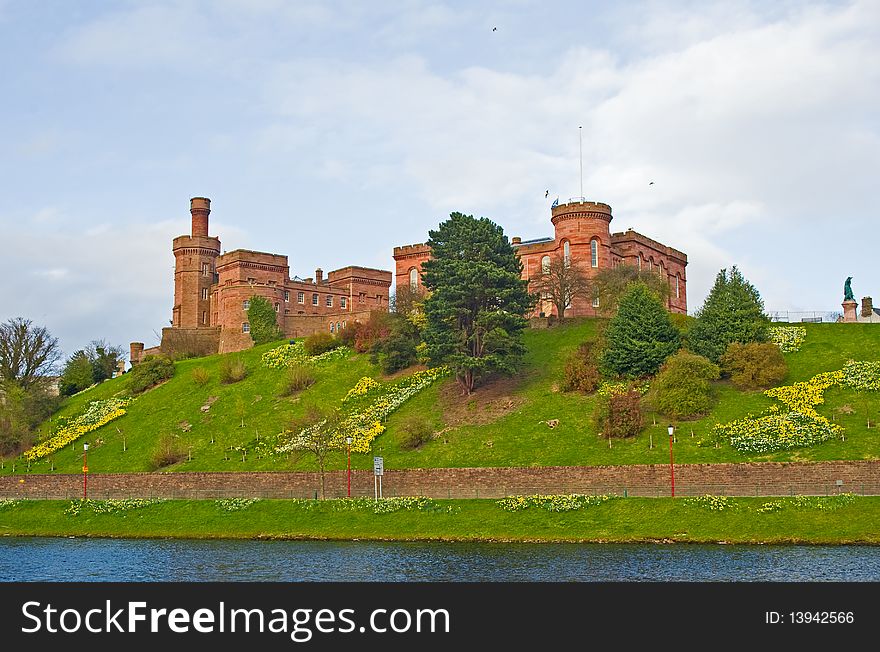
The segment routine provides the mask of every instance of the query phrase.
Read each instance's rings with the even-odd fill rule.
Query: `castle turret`
[[[202,197],[191,198],[191,235],[178,236],[173,242],[173,251],[175,258],[175,295],[172,320],[172,326],[180,328],[194,328],[210,326],[211,322],[210,288],[214,282],[216,259],[220,253],[220,239],[208,236],[208,219],[210,212],[210,199]]]
[[[611,208],[608,204],[585,201],[576,197],[565,204],[554,206],[551,210],[551,221],[555,229],[555,241],[567,256],[583,262],[584,267],[597,269],[611,266],[611,238],[609,225],[612,219]]]

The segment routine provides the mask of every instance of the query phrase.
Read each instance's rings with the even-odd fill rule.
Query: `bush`
[[[341,342],[328,332],[318,332],[306,337],[303,343],[306,353],[310,356],[316,356],[341,346]]]
[[[193,369],[192,374],[193,381],[199,386],[203,386],[209,382],[210,378],[208,371],[203,367],[197,367]]]
[[[306,365],[299,364],[293,366],[288,369],[286,380],[281,393],[282,396],[290,396],[306,389],[316,382],[316,377],[313,369]]]
[[[417,347],[420,342],[420,337],[417,327],[403,315],[395,314],[389,316],[385,322],[389,329],[385,336],[375,341],[372,348],[373,356],[372,360],[374,364],[379,364],[385,374],[391,374],[407,368],[416,363],[418,358]]]
[[[230,384],[238,382],[246,378],[248,373],[246,365],[240,357],[226,357],[221,363],[220,368],[220,381],[224,384]]]
[[[670,320],[669,314],[660,299],[645,285],[634,283],[619,301],[617,314],[610,322],[606,333],[607,345],[602,355],[602,366],[609,374],[633,378],[641,377],[654,374],[671,354],[678,350],[680,345],[680,336]]]
[[[653,407],[659,412],[674,419],[688,418],[707,413],[711,404],[711,388],[710,381],[718,379],[720,374],[719,367],[704,357],[684,351],[680,351],[669,358],[651,384],[649,399]]]
[[[606,438],[618,438],[635,436],[640,432],[643,426],[643,418],[641,410],[641,395],[637,388],[631,386],[625,391],[598,398],[594,412],[594,423],[600,435]]]
[[[431,439],[433,435],[433,429],[430,421],[423,416],[413,415],[405,420],[401,426],[403,434],[400,444],[400,448],[404,450],[416,450]]]
[[[787,364],[779,347],[772,343],[753,343],[743,344],[736,342],[729,345],[721,359],[722,372],[738,387],[742,389],[765,389],[776,385],[783,380],[788,370]]]
[[[138,364],[133,367],[129,374],[129,388],[132,394],[139,394],[174,376],[175,369],[174,364],[169,357],[162,355],[148,355]]]
[[[362,353],[371,351],[377,342],[388,337],[391,332],[391,322],[392,318],[390,314],[383,311],[371,311],[369,319],[365,322],[356,324],[355,338],[354,347],[357,352]]]
[[[337,339],[341,344],[350,348],[354,348],[355,343],[357,336],[357,331],[360,324],[357,322],[353,322],[347,324],[337,335]]]
[[[151,459],[152,470],[155,470],[170,466],[183,460],[187,456],[181,445],[177,442],[173,436],[166,434],[158,442]]]
[[[285,336],[277,322],[278,316],[271,302],[267,298],[255,295],[249,300],[248,319],[250,336],[256,345],[263,344],[281,339]]]
[[[575,352],[570,355],[565,365],[563,383],[562,387],[563,391],[579,391],[589,393],[597,389],[601,381],[601,377],[599,369],[599,362],[600,346],[596,340],[590,340],[580,344]]]

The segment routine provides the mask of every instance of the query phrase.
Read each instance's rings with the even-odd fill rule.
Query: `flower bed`
[[[320,364],[332,360],[345,358],[352,352],[350,348],[342,346],[315,356],[309,356],[302,342],[298,341],[291,344],[285,344],[267,351],[260,357],[264,366],[274,369],[284,369],[299,364]]]
[[[835,496],[828,496],[824,497],[814,496],[798,496],[765,502],[755,510],[759,513],[771,513],[788,509],[813,509],[823,511],[833,511],[851,504],[855,501],[855,494],[846,493]]]
[[[0,499],[0,510],[9,507],[14,507],[23,501],[25,499]]]
[[[343,399],[343,403],[365,396],[372,391],[381,388],[381,384],[372,378],[370,377],[362,377],[356,384],[346,395]]]
[[[351,452],[369,453],[372,441],[385,430],[384,421],[407,400],[450,373],[447,367],[439,367],[418,372],[393,384],[371,388],[362,395],[347,396],[342,409],[343,413],[340,425],[332,435],[332,448],[342,449],[346,448],[345,437],[352,436]],[[274,452],[280,454],[302,449],[316,430],[326,427],[326,421],[322,421],[296,433],[285,432],[280,435],[281,442],[274,448]]]
[[[717,512],[724,511],[730,509],[737,509],[737,504],[730,498],[725,496],[711,495],[707,494],[702,496],[686,499],[686,504]]]
[[[848,361],[841,372],[841,377],[839,383],[841,386],[855,389],[862,391],[876,391],[880,390],[880,362]]]
[[[233,498],[231,499],[222,499],[214,501],[215,506],[219,509],[226,512],[232,512],[241,511],[249,507],[259,500],[255,498]]]
[[[46,440],[37,444],[22,454],[26,461],[34,461],[61,449],[89,432],[96,430],[102,426],[126,414],[125,408],[133,399],[125,397],[91,401],[83,413],[66,421]]]
[[[641,395],[645,395],[650,387],[650,382],[646,380],[639,383],[632,384],[624,381],[606,381],[601,384],[597,391],[597,395],[604,398],[607,398],[614,395],[623,394],[629,391],[630,387],[637,389]]]
[[[564,512],[578,510],[599,505],[612,499],[612,496],[606,495],[565,494],[561,495],[545,495],[509,496],[496,501],[496,505],[505,511],[512,512],[520,511],[534,507],[553,512]]]
[[[164,499],[154,498],[152,499],[136,499],[78,500],[72,501],[66,510],[65,508],[64,514],[69,516],[76,517],[85,509],[89,509],[95,514],[116,514],[134,510],[140,509],[163,502]]]
[[[805,340],[807,333],[806,327],[801,326],[774,326],[769,329],[769,335],[770,341],[778,346],[783,353],[797,352]]]

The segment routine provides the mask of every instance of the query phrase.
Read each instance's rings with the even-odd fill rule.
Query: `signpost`
[[[374,487],[375,499],[377,500],[382,497],[382,478],[384,471],[384,459],[381,457],[374,457]]]

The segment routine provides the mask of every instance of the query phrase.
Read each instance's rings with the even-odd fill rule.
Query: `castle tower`
[[[215,262],[220,253],[220,239],[208,235],[208,219],[210,212],[210,199],[202,197],[191,198],[191,235],[179,236],[173,240],[173,251],[175,258],[175,285],[172,327],[179,328],[191,328],[206,327],[210,325],[211,308],[210,304],[211,286],[214,282],[216,266]]]
[[[570,251],[570,257],[581,262],[585,268],[596,271],[611,266],[611,246],[610,223],[612,219],[610,206],[603,203],[578,200],[570,200],[569,203],[558,205],[551,209],[551,221],[555,229],[555,240],[562,254],[566,248]]]

